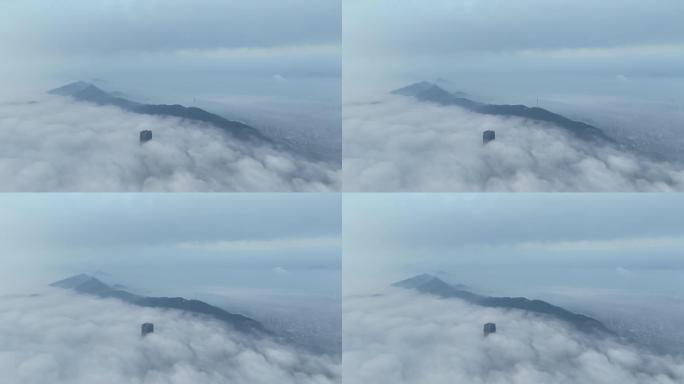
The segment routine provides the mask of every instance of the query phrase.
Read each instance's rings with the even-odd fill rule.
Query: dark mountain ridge
[[[149,297],[137,295],[108,285],[96,278],[85,274],[79,274],[50,284],[50,286],[72,290],[78,293],[96,296],[103,298],[115,298],[137,306],[179,310],[194,314],[212,317],[229,325],[240,331],[261,334],[272,334],[261,323],[246,316],[231,313],[219,308],[198,300],[190,300],[180,297]]]
[[[492,297],[476,294],[453,286],[434,276],[427,274],[421,274],[408,279],[391,284],[396,287],[415,290],[419,292],[445,298],[457,298],[479,306],[522,310],[551,317],[568,323],[583,331],[593,333],[614,334],[599,321],[590,317],[572,312],[541,300],[531,300],[524,297]]]
[[[431,102],[446,106],[458,106],[473,112],[489,115],[508,116],[519,117],[536,121],[552,123],[570,132],[583,140],[603,141],[613,143],[613,139],[608,136],[600,129],[582,122],[573,120],[539,107],[528,107],[524,105],[508,105],[486,104],[463,97],[463,93],[454,94],[432,83],[424,81],[391,91],[391,93],[415,98],[421,101]]]
[[[113,105],[130,112],[149,115],[168,116],[207,123],[219,128],[239,139],[246,140],[271,141],[255,128],[240,122],[229,120],[196,107],[187,107],[177,104],[172,105],[162,104],[144,104],[136,102],[117,96],[122,93],[109,93],[90,83],[79,81],[48,91],[49,94],[71,97],[75,100],[94,103],[100,105]]]

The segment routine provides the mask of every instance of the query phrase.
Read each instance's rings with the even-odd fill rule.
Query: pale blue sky
[[[57,2],[46,0],[28,0],[0,3],[0,78],[5,85],[0,95],[5,97],[28,96],[60,85],[68,81],[102,79],[100,85],[121,90],[140,99],[148,98],[160,102],[188,102],[195,98],[207,101],[217,101],[226,96],[261,97],[274,101],[291,99],[322,102],[339,102],[341,23],[341,9],[339,0],[296,0],[285,2],[274,0],[236,1],[212,0],[69,0]]]
[[[230,289],[314,293],[333,297],[339,294],[340,254],[340,196],[335,194],[3,194],[0,198],[0,250],[2,291],[17,291],[43,285],[75,273],[100,271],[111,274],[111,279],[154,294],[193,294],[208,290]]]
[[[415,0],[396,1],[388,0],[373,1],[352,0],[345,2],[343,28],[345,82],[347,87],[387,86],[409,80],[441,78],[454,81],[453,85],[467,92],[505,99],[513,95],[521,96],[528,92],[570,92],[578,89],[565,89],[584,77],[585,91],[614,94],[631,79],[656,78],[681,79],[684,75],[684,27],[680,21],[684,3],[674,0],[647,2],[635,0],[608,0],[599,2],[588,0],[521,0],[517,1],[493,0],[431,1],[429,5]],[[670,98],[677,88],[666,87],[659,91]],[[363,85],[363,79],[372,80]]]
[[[396,279],[424,272],[445,272],[450,279],[471,285],[476,289],[499,294],[543,294],[548,289],[631,289],[662,294],[681,292],[684,287],[684,197],[677,194],[554,194],[347,194],[344,198],[344,289],[348,292],[382,286]]]

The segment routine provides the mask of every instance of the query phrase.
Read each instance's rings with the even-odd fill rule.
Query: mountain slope
[[[119,289],[114,288],[93,277],[84,274],[80,274],[50,284],[50,286],[66,289],[69,289],[81,294],[93,295],[104,298],[116,298],[133,305],[166,309],[174,309],[196,314],[209,316],[224,322],[241,331],[267,334],[271,334],[262,324],[257,321],[245,316],[231,313],[219,308],[198,300],[189,300],[179,297],[147,297],[138,295]]]
[[[50,94],[65,96],[71,96],[78,93],[91,86],[91,84],[86,82],[81,81],[77,81],[48,91],[49,95]]]
[[[456,94],[451,93],[436,85],[428,82],[419,82],[393,91],[391,93],[406,96],[413,97],[421,101],[431,102],[446,106],[458,106],[473,112],[489,115],[508,116],[520,117],[536,121],[552,123],[585,140],[598,140],[612,142],[614,141],[603,133],[600,129],[585,123],[572,120],[544,109],[536,107],[528,107],[524,105],[502,105],[482,103],[461,97],[462,93]]]
[[[177,104],[173,105],[159,104],[160,105],[138,103],[109,93],[92,84],[80,81],[47,91],[50,94],[71,97],[76,100],[94,103],[100,105],[111,105],[119,107],[130,112],[149,115],[170,116],[195,121],[205,122],[215,126],[243,140],[250,140],[271,141],[255,128],[239,122],[230,120],[195,107],[187,107]]]
[[[428,294],[444,298],[459,298],[472,304],[489,307],[513,309],[517,309],[539,314],[550,316],[556,319],[569,323],[583,331],[613,334],[602,323],[595,319],[568,311],[562,308],[540,300],[532,300],[522,297],[491,297],[479,295],[453,286],[436,277],[426,274],[422,274],[408,279],[397,282],[392,285],[397,287],[416,290],[422,293]]]

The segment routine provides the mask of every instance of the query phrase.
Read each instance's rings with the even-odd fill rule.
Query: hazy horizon
[[[356,194],[343,196],[343,323],[344,381],[349,382],[374,382],[399,383],[460,381],[478,383],[582,382],[603,383],[679,382],[682,378],[684,335],[679,324],[684,320],[682,289],[684,269],[680,255],[684,248],[683,199],[679,194],[603,194],[428,193]],[[598,321],[611,333],[592,332],[549,312],[520,309],[513,304],[468,301],[429,285],[425,291],[393,287],[389,284],[423,273],[431,274],[450,284],[466,284],[457,288],[486,296],[540,300]],[[496,323],[496,333],[483,337],[483,323]],[[528,302],[531,307],[543,305],[538,302]]]
[[[213,0],[191,1],[182,0],[102,1],[69,0],[58,4],[45,0],[0,3],[0,80],[4,85],[0,92],[0,130],[5,154],[0,165],[1,191],[124,191],[312,191],[337,190],[341,163],[341,13],[339,1],[298,0],[287,5],[273,0],[259,0],[247,3]],[[184,115],[168,118],[149,119],[126,110],[46,95],[49,90],[77,81],[86,81],[104,90],[138,103],[177,105],[200,108],[223,118],[248,124],[269,140],[259,143],[245,143],[227,134],[230,130],[200,124]],[[141,153],[117,138],[133,138],[140,130],[153,128],[161,148]],[[153,159],[145,158],[154,151]]]
[[[432,274],[452,284],[465,284],[472,292],[493,296],[519,296],[544,300],[582,313],[586,313],[635,334],[643,342],[661,350],[675,350],[684,345],[684,334],[680,335],[674,324],[684,319],[681,309],[684,269],[680,256],[684,245],[684,227],[680,222],[684,198],[676,194],[461,194],[400,194],[384,195],[350,194],[344,196],[343,291],[344,298],[384,291],[394,282],[423,273]],[[659,324],[660,330],[644,331],[652,323]],[[649,307],[648,314],[640,310]]]
[[[414,1],[404,2],[351,0],[345,4],[343,22],[343,107],[345,178],[348,191],[495,192],[565,192],[680,191],[684,188],[681,128],[684,124],[684,31],[678,17],[684,10],[683,4],[675,0],[652,2],[608,0],[598,4],[592,1],[494,0],[452,2],[445,0],[432,1],[429,7]],[[490,115],[470,112],[457,106],[441,106],[389,94],[392,90],[420,81],[430,81],[451,92],[481,103],[537,107],[598,128],[612,140],[611,144],[577,139],[571,132],[530,117],[516,118],[506,114]],[[484,129],[496,130],[498,142],[486,149],[476,146]]]
[[[278,1],[266,0],[241,4],[210,0],[199,2],[146,0],[141,2],[103,0],[97,2],[73,1],[57,5],[45,0],[32,0],[19,3],[2,5],[2,69],[4,87],[0,95],[13,101],[34,98],[50,89],[75,81],[88,81],[112,90],[121,91],[138,101],[190,105],[197,102],[231,105],[229,97],[248,100],[260,97],[274,105],[297,99],[312,115],[320,112],[311,106],[318,104],[339,105],[341,23],[339,5],[332,1],[299,0],[297,6],[283,6]],[[339,127],[338,116],[327,114],[327,124]],[[284,18],[295,22],[282,23]],[[288,109],[281,105],[283,115]],[[66,23],[70,28],[59,28]]]
[[[684,78],[681,64],[684,60],[684,32],[677,18],[682,8],[681,2],[669,0],[646,4],[638,1],[607,1],[600,4],[584,0],[564,3],[529,0],[514,3],[498,0],[449,2],[437,1],[424,8],[413,2],[397,4],[386,1],[370,3],[355,0],[345,3],[343,25],[347,33],[343,36],[345,77],[345,94],[356,95],[355,89],[379,84],[378,91],[385,91],[416,81],[441,79],[450,81],[458,90],[478,95],[486,101],[510,102],[514,101],[530,103],[543,95],[560,94],[611,95],[676,100],[681,104],[684,94],[678,85]],[[639,81],[662,79],[658,87],[651,87]],[[419,28],[429,24],[433,28]]]
[[[145,97],[163,97],[169,93],[186,95],[185,101],[208,94],[270,96],[316,93],[315,87],[297,88],[296,79],[339,78],[341,27],[339,4],[331,1],[298,0],[294,7],[270,0],[261,0],[243,4],[211,0],[199,2],[146,0],[142,1],[104,1],[90,2],[76,0],[58,4],[43,0],[2,4],[3,45],[0,55],[6,58],[2,64],[6,80],[15,81],[14,86],[2,89],[15,95],[27,87],[40,92],[75,80],[94,81],[123,87],[122,91],[139,92]],[[316,99],[334,100],[339,92],[319,91]],[[295,22],[282,23],[285,18]],[[60,28],[66,24],[71,28]]]
[[[341,240],[339,196],[331,194],[90,194],[5,194],[0,197],[0,227],[3,241],[0,293],[4,295],[26,295],[45,291],[51,283],[81,273],[89,274],[108,284],[122,284],[130,292],[148,296],[198,299],[232,312],[248,314],[278,332],[290,332],[302,343],[332,354],[339,354],[341,286]]]
[[[479,276],[513,273],[538,274],[536,281],[547,283],[578,280],[585,284],[626,286],[635,282],[641,272],[661,270],[684,274],[684,268],[678,256],[684,230],[679,222],[681,197],[677,194],[512,194],[500,193],[478,194],[473,193],[443,194],[420,193],[374,194],[348,193],[343,197],[344,259],[344,268],[357,277],[346,285],[353,289],[357,281],[361,288],[369,281],[363,278],[371,276],[370,281],[378,281],[377,272],[384,272],[383,281],[394,282],[399,277],[422,273],[449,272],[454,280],[462,279],[461,283],[472,284],[477,270]],[[534,288],[528,275],[525,279],[489,279],[498,287]],[[612,279],[581,278],[581,273],[573,274],[574,270],[613,273]],[[666,286],[680,280],[661,282],[654,279],[643,283],[664,292]],[[540,270],[567,270],[568,274],[556,273],[549,275],[539,274]]]
[[[148,282],[140,282],[147,290],[154,286],[152,278],[174,284],[180,289],[186,281],[191,286],[198,283],[191,275],[181,276],[191,268],[219,276],[216,269],[251,271],[275,275],[288,271],[338,270],[339,266],[340,217],[338,196],[323,194],[292,195],[198,194],[5,194],[0,198],[4,244],[3,289],[29,284],[47,284],[72,274],[105,272],[126,283],[147,275]],[[255,280],[234,274],[230,277],[237,282],[235,288],[269,287],[264,283],[279,284],[276,280]],[[17,268],[29,268],[28,278],[16,279]],[[339,290],[331,283],[328,294],[333,294]],[[306,283],[292,280],[293,287]],[[216,276],[206,282],[215,283]]]

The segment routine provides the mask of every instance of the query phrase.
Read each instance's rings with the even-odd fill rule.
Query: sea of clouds
[[[541,383],[570,384],[582,383],[605,384],[671,384],[684,382],[684,356],[658,355],[611,338],[602,338],[585,334],[561,322],[519,311],[474,306],[457,299],[444,299],[393,288],[381,294],[365,296],[347,296],[343,302],[343,352],[344,356],[343,383],[390,383],[394,384],[413,383],[448,384],[454,383],[489,384],[518,384]],[[488,322],[496,323],[498,333],[483,337],[483,325]]]
[[[198,317],[178,311],[136,307],[114,299],[100,299],[52,289],[38,295],[26,296],[4,296],[0,302],[0,369],[3,375],[0,381],[15,384],[88,384],[92,383],[131,384],[187,384],[263,383],[331,384],[340,382],[340,367],[336,359],[323,355],[314,355],[270,339],[237,332],[217,321]],[[145,322],[154,322],[155,332],[143,338],[140,334],[140,325]]]
[[[115,107],[76,102],[64,97],[48,97],[36,103],[0,103],[0,190],[5,191],[327,191],[339,189],[339,164],[313,160],[267,143],[259,144],[237,140],[210,126],[176,118],[134,114]],[[139,132],[146,129],[153,130],[153,140],[143,145],[139,145]]]
[[[489,116],[472,112],[453,106],[446,107],[401,96],[390,96],[379,102],[346,104],[343,109],[344,143],[344,189],[348,191],[619,191],[684,191],[684,165],[672,162],[656,161],[616,146],[584,141],[553,125],[514,117]],[[496,130],[496,140],[486,145],[481,144],[483,130]]]

